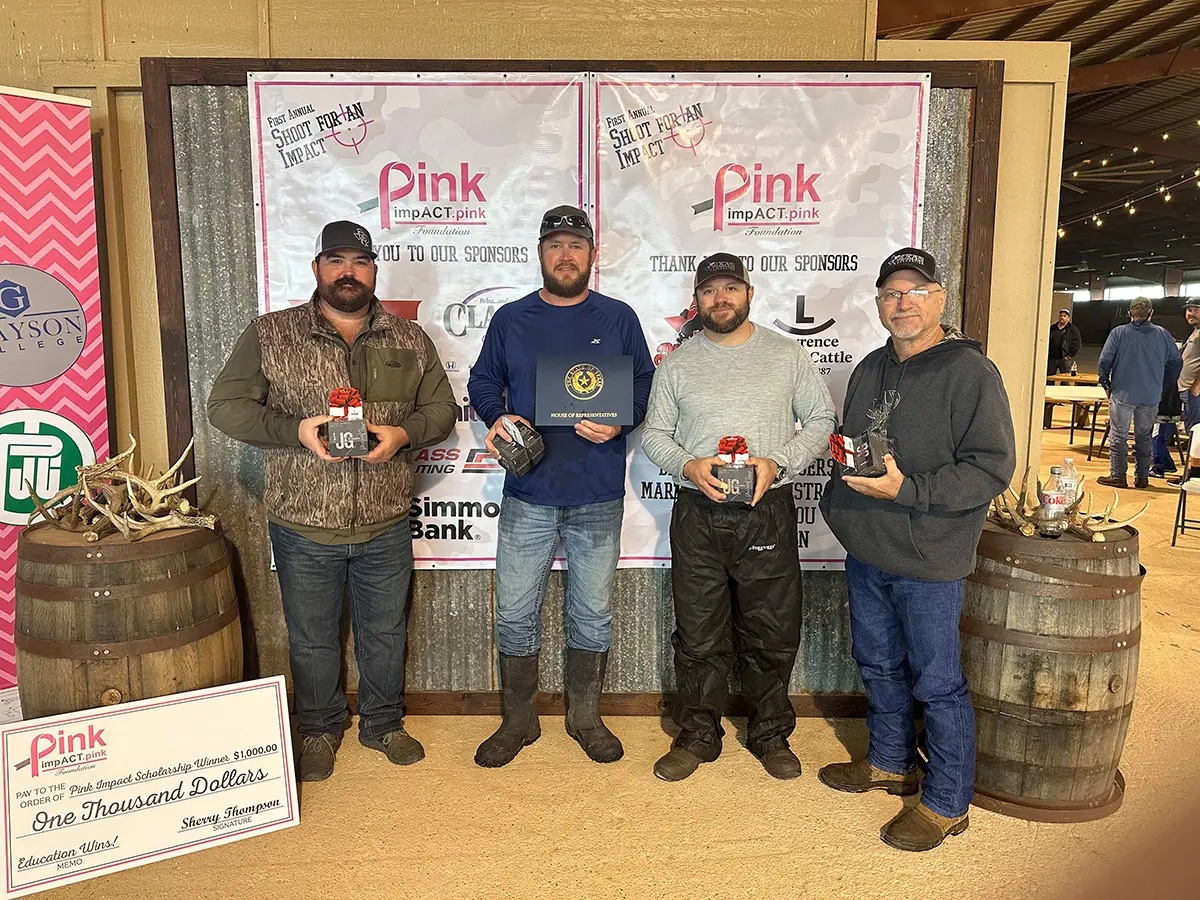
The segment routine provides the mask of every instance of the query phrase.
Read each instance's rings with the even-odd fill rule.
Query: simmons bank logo
[[[750,170],[738,163],[726,163],[718,170],[714,180],[712,199],[693,205],[694,216],[712,209],[713,213],[713,230],[720,233],[726,226],[779,225],[818,225],[820,196],[815,184],[821,173],[807,173],[805,163],[797,163],[794,172],[770,172],[764,170],[764,164],[755,162]]]
[[[31,776],[36,778],[44,774],[70,770],[82,765],[102,761],[107,758],[106,744],[103,737],[104,729],[89,725],[86,732],[80,731],[69,733],[60,728],[56,733],[45,732],[36,734],[31,741],[29,758],[17,763],[14,768],[18,771],[31,765]]]
[[[404,162],[390,162],[381,167],[378,184],[378,200],[382,228],[386,230],[396,225],[431,224],[486,225],[486,197],[480,184],[487,172],[472,172],[468,162],[461,162],[457,171],[438,172],[429,170],[426,162],[420,161],[414,167]]]

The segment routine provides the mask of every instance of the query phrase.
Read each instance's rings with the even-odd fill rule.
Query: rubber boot
[[[508,656],[501,654],[499,659],[501,687],[502,722],[498,730],[480,745],[475,755],[475,762],[482,767],[501,767],[511,762],[522,748],[535,742],[541,736],[540,725],[534,704],[538,686],[538,656]]]
[[[615,762],[623,756],[623,748],[619,740],[602,722],[599,711],[600,696],[606,670],[607,652],[594,652],[567,648],[564,684],[567,704],[566,727],[568,735],[578,742],[590,759],[600,763]]]

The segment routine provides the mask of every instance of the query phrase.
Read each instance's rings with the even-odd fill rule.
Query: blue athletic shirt
[[[502,414],[512,413],[535,423],[536,361],[539,356],[576,356],[582,361],[607,356],[628,355],[634,357],[634,423],[610,441],[598,445],[576,435],[572,426],[534,426],[543,437],[546,457],[521,479],[507,472],[503,494],[540,506],[572,507],[620,499],[625,493],[627,433],[640,424],[645,416],[654,368],[637,315],[628,304],[591,290],[579,305],[560,307],[544,302],[537,291],[495,310],[478,357],[467,382],[471,404],[489,428]]]

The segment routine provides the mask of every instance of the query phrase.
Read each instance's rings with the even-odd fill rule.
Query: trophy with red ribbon
[[[368,432],[364,418],[361,394],[356,388],[342,387],[330,391],[329,404],[329,414],[335,419],[327,424],[327,441],[330,455],[336,457],[364,456],[368,453]]]
[[[721,460],[721,465],[713,466],[713,474],[726,485],[726,500],[750,504],[754,499],[756,469],[747,464],[750,458],[747,442],[743,436],[725,436],[719,440],[717,457]]]
[[[836,433],[830,436],[831,453],[834,459],[845,467],[852,474],[864,477],[877,477],[887,473],[883,457],[888,454],[897,455],[887,431],[891,412],[899,405],[900,395],[895,391],[887,391],[879,402],[868,411],[869,426],[865,432],[854,438]]]

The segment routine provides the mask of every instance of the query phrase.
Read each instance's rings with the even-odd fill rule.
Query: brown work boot
[[[302,739],[297,768],[297,779],[302,782],[312,782],[326,780],[333,772],[336,754],[342,739],[341,733],[325,733],[316,735],[301,735]]]
[[[672,749],[655,763],[653,769],[655,776],[662,780],[672,782],[683,780],[693,774],[703,760],[698,756],[685,748],[677,747]]]
[[[900,775],[884,771],[872,765],[869,760],[863,759],[858,761],[830,764],[820,769],[818,777],[821,782],[836,790],[853,793],[860,793],[876,789],[886,790],[888,794],[904,796],[916,793],[919,789],[920,772],[916,770],[905,775]]]
[[[1102,476],[1096,479],[1096,483],[1106,486],[1124,488],[1128,488],[1127,476],[1110,476]]]
[[[402,726],[378,738],[367,738],[360,735],[360,743],[369,748],[377,750],[385,754],[389,761],[397,765],[411,765],[423,759],[425,754],[423,747],[416,739],[407,734]]]
[[[763,752],[758,757],[764,768],[772,777],[783,780],[799,777],[802,773],[801,762],[784,739],[776,742]]]
[[[905,809],[881,829],[880,836],[884,843],[901,850],[916,852],[930,850],[940,845],[947,836],[961,834],[967,830],[969,822],[968,815],[951,818],[941,816],[919,802],[915,806]]]

